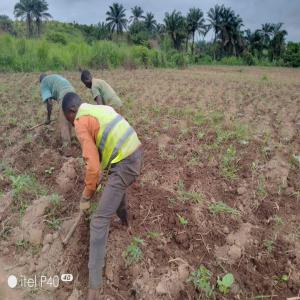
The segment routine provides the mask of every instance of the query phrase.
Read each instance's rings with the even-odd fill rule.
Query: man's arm
[[[76,135],[81,145],[82,150],[82,154],[86,164],[85,177],[85,187],[83,193],[83,197],[86,199],[90,199],[93,195],[96,190],[100,174],[100,162],[98,150],[96,144],[95,145],[94,133],[99,127],[96,120],[87,116],[81,118],[75,122],[75,127]]]
[[[104,105],[103,101],[103,97],[102,99],[101,95],[99,95],[94,98],[95,102],[99,105]]]
[[[46,100],[47,112],[47,119],[45,123],[46,125],[50,124],[51,120],[51,116],[53,104],[53,100],[50,98]]]

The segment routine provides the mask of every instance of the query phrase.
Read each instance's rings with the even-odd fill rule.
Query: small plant
[[[212,273],[205,267],[201,265],[195,272],[191,273],[190,278],[189,276],[188,282],[192,282],[195,288],[201,290],[205,293],[206,297],[211,297],[213,294],[214,289],[210,282],[212,275]]]
[[[215,215],[222,213],[225,213],[235,215],[240,215],[240,212],[236,209],[229,206],[223,202],[220,201],[215,203],[210,204],[209,208],[210,212],[214,214]]]
[[[268,81],[268,76],[267,75],[263,75],[261,78],[262,81]]]
[[[188,224],[188,220],[178,214],[177,214],[179,221],[180,224],[184,226],[186,226]]]
[[[28,250],[30,246],[30,245],[29,241],[27,241],[23,239],[21,240],[17,240],[16,243],[16,247],[18,252]]]
[[[273,251],[274,245],[274,241],[272,240],[264,240],[264,246],[265,246],[268,253],[271,253]]]
[[[54,216],[52,216],[46,220],[45,221],[50,229],[57,230],[59,230],[61,225],[61,220]]]
[[[221,280],[218,276],[217,282],[218,286],[220,292],[225,295],[226,294],[229,292],[234,282],[234,277],[231,273],[227,273]]]
[[[276,214],[273,218],[274,221],[277,226],[282,226],[284,223],[283,219],[279,216],[277,215]]]
[[[150,231],[147,233],[147,237],[155,239],[155,238],[159,238],[161,235],[161,233],[160,232]]]
[[[144,245],[144,240],[137,237],[134,237],[131,243],[127,248],[123,255],[125,259],[126,263],[127,266],[137,262],[140,261],[143,256],[142,249],[141,251],[140,245]]]
[[[178,192],[177,192],[179,197],[181,198],[183,202],[187,202],[187,201],[198,204],[203,202],[204,198],[203,194],[201,193],[196,192],[192,191],[186,191],[184,185],[183,181],[180,180],[178,183],[178,189],[177,187]]]
[[[222,160],[222,172],[224,177],[230,180],[232,180],[236,179],[237,175],[237,165],[236,150],[234,146],[232,145],[229,146],[229,147],[223,155]]]
[[[265,187],[265,178],[262,176],[260,176],[258,180],[257,195],[258,195],[260,199],[265,199],[268,195],[268,194]]]
[[[51,176],[53,173],[55,169],[56,168],[52,167],[50,168],[45,170],[45,172],[46,176]]]

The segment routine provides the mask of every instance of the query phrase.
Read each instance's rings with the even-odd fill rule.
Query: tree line
[[[254,31],[245,28],[242,17],[229,7],[222,5],[216,5],[205,14],[200,8],[191,8],[186,15],[176,10],[166,13],[162,23],[157,22],[153,13],[144,11],[139,5],[131,8],[129,19],[126,15],[126,10],[122,4],[116,2],[109,7],[106,13],[106,20],[95,25],[84,25],[73,22],[72,25],[83,33],[89,43],[95,40],[103,40],[124,41],[145,46],[149,48],[159,46],[161,47],[169,41],[170,47],[179,52],[186,53],[196,60],[200,57],[207,56],[215,60],[219,60],[225,57],[242,57],[247,64],[254,64],[255,59],[260,60],[277,61],[284,60],[287,54],[293,61],[292,65],[300,65],[300,50],[299,43],[292,43],[286,44],[287,31],[283,28],[283,23],[266,23]],[[14,16],[26,22],[27,37],[41,36],[42,21],[53,18],[48,11],[48,3],[44,0],[21,0],[14,6]],[[13,22],[6,16],[1,15],[0,20],[0,28],[4,31],[13,33]],[[209,31],[213,33],[213,40],[208,42],[205,39]]]

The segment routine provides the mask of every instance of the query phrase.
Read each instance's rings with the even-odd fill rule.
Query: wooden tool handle
[[[80,211],[80,212],[76,219],[74,223],[67,234],[67,235],[63,241],[63,244],[66,245],[70,239],[79,223],[81,218],[83,215],[83,211]]]

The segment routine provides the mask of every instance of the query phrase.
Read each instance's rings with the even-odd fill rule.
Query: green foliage
[[[188,224],[188,220],[186,219],[182,216],[178,214],[177,213],[178,220],[179,218],[179,223],[184,226]]]
[[[67,39],[65,35],[59,32],[51,32],[46,35],[46,39],[47,41],[60,44],[65,45],[67,44]]]
[[[225,203],[221,201],[218,202],[210,204],[209,208],[210,212],[214,214],[215,215],[222,214],[220,213],[225,213],[235,215],[240,215],[240,212],[236,209],[233,208],[229,206]]]
[[[234,56],[230,56],[228,57],[224,57],[220,60],[220,64],[229,65],[235,66],[233,65],[239,66],[244,64],[243,60],[241,58]]]
[[[142,245],[144,245],[144,240],[141,239],[137,237],[134,237],[131,243],[124,252],[123,255],[125,259],[126,263],[127,266],[138,262],[142,259],[143,255],[143,253],[140,247]]]
[[[230,180],[232,180],[236,179],[237,175],[237,165],[236,150],[234,146],[232,145],[230,145],[227,149],[222,158],[222,173],[224,177]]]
[[[255,64],[255,60],[253,56],[250,52],[247,52],[243,54],[242,58],[244,63],[250,66],[256,65]]]
[[[289,42],[287,45],[287,48],[284,56],[283,59],[286,66],[296,67],[300,67],[300,43]]]
[[[211,284],[210,282],[212,275],[212,273],[205,267],[201,265],[195,272],[191,273],[191,274],[188,280],[190,282],[192,282],[195,288],[200,290],[204,292],[207,298],[208,297],[209,298],[213,296],[214,288]]]
[[[218,287],[220,292],[225,295],[226,294],[229,292],[234,282],[234,276],[230,273],[228,273],[221,279],[219,276],[217,280]]]

